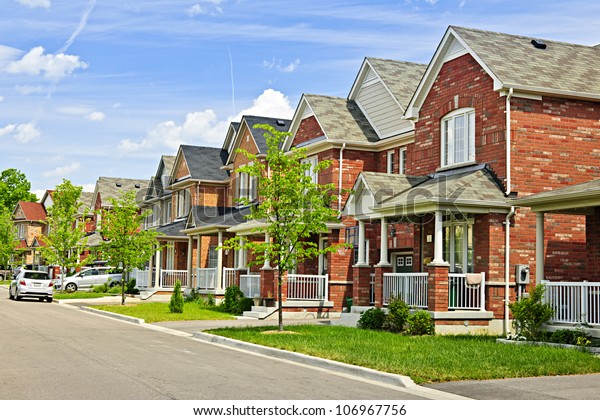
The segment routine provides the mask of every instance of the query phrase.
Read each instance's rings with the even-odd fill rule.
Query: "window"
[[[171,223],[172,209],[172,199],[169,199],[164,202],[163,207],[162,217],[163,219],[162,223],[163,225]]]
[[[407,155],[407,148],[403,148],[399,150],[399,174],[405,174],[406,163]]]
[[[24,239],[25,237],[25,225],[23,224],[19,224],[18,227],[18,238],[20,239]]]
[[[443,236],[444,260],[450,264],[450,273],[471,273],[475,270],[473,264],[474,260],[473,237],[473,219],[461,217],[456,217],[450,216],[444,224]]]
[[[241,200],[246,199],[254,202],[257,198],[257,178],[248,174],[240,171],[237,175],[236,197]],[[237,205],[243,205],[245,204],[239,203]]]
[[[442,158],[441,167],[457,164],[475,161],[475,113],[473,109],[469,108],[467,109],[460,109],[450,113],[442,119],[441,133],[442,137]]]
[[[387,154],[387,173],[392,175],[393,171],[394,155],[394,151],[388,151]]]
[[[318,157],[316,156],[312,156],[310,157],[302,160],[301,163],[304,164],[310,164],[310,168],[306,168],[305,175],[311,177],[313,183],[318,184],[318,174],[315,170],[318,164]]]
[[[356,265],[358,262],[358,236],[359,238],[358,231],[358,226],[346,228],[346,243],[353,246],[353,265]],[[369,264],[369,240],[365,238],[365,263]]]
[[[190,205],[190,196],[187,190],[181,190],[177,192],[177,213],[176,217],[178,218],[185,217],[189,211]]]
[[[210,246],[209,248],[208,263],[208,268],[216,268],[218,264],[218,257],[217,250],[215,246]]]

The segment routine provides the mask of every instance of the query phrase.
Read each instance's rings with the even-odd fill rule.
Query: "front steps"
[[[367,310],[372,308],[372,306],[352,306],[351,312],[343,312],[340,317],[341,318],[336,319],[332,319],[331,325],[345,326],[352,327],[356,327],[359,319],[360,319],[361,314]]]
[[[261,320],[268,317],[272,314],[277,311],[277,307],[256,306],[252,306],[250,311],[243,311],[243,317],[254,318]]]

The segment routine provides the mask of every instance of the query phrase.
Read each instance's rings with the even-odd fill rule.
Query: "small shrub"
[[[590,342],[591,336],[580,330],[561,329],[556,331],[552,332],[548,338],[548,341],[555,343],[576,345],[580,345],[579,342]]]
[[[383,329],[384,322],[385,322],[386,315],[382,309],[378,308],[372,308],[362,313],[357,324],[357,327],[363,329],[379,330]]]
[[[121,294],[122,290],[121,286],[120,285],[116,285],[108,289],[106,293],[113,294]]]
[[[387,317],[385,319],[383,327],[385,329],[392,332],[400,332],[403,330],[407,320],[410,314],[410,310],[408,305],[400,298],[392,298],[389,303],[387,307],[388,311]]]
[[[187,302],[194,302],[203,303],[203,301],[202,297],[198,292],[196,289],[191,289],[189,293],[185,296],[184,301]]]
[[[107,283],[102,284],[97,286],[93,286],[92,284],[91,288],[92,292],[97,293],[107,293],[109,289]]]
[[[408,317],[407,322],[407,333],[411,335],[435,335],[435,327],[433,321],[429,312],[424,310],[420,310],[415,312]]]
[[[224,311],[236,315],[241,315],[246,304],[243,303],[244,299],[245,299],[243,294],[238,285],[232,285],[226,289],[223,300],[222,305]]]
[[[254,304],[254,299],[245,297],[240,300],[240,314],[244,314],[242,313],[246,311],[251,311],[252,307]]]
[[[542,302],[544,291],[544,285],[538,285],[530,292],[530,296],[509,304],[509,307],[513,315],[513,323],[518,335],[524,336],[528,340],[537,341],[540,336],[540,329],[543,324],[550,320],[553,315],[553,310],[550,305]]]
[[[214,307],[215,305],[215,298],[213,294],[208,294],[206,298],[206,302],[207,306]]]
[[[184,306],[184,302],[183,297],[181,291],[181,284],[178,280],[175,285],[174,290],[172,295],[168,306],[171,313],[183,313]]]
[[[139,293],[139,289],[136,288],[136,280],[137,279],[133,278],[126,283],[125,288],[125,293],[130,294],[137,294]]]

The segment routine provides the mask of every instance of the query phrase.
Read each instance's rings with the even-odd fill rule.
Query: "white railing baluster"
[[[568,323],[572,324],[587,323],[593,325],[600,325],[600,282],[555,282],[543,281],[545,287],[544,302],[549,304],[554,309],[554,313],[551,322]]]
[[[288,274],[287,278],[288,288],[287,300],[328,300],[328,275],[315,275],[293,274]]]
[[[383,302],[386,306],[393,297],[398,297],[412,307],[423,308],[427,308],[427,285],[428,273],[384,273],[383,278]]]

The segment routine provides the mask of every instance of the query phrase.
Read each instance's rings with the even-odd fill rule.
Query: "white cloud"
[[[32,94],[43,93],[45,90],[43,86],[41,85],[15,85],[15,90],[19,93],[23,95],[28,95]]]
[[[10,124],[0,129],[0,137],[8,136],[12,136],[15,140],[21,143],[28,143],[36,138],[40,137],[41,133],[36,127],[35,122],[31,122],[22,124]]]
[[[91,121],[102,121],[105,119],[106,115],[102,112],[98,111],[94,111],[86,115],[85,118]]]
[[[0,103],[4,101],[5,98],[2,96],[0,96]]]
[[[44,48],[40,46],[33,48],[18,60],[10,63],[4,67],[4,71],[13,74],[17,74],[38,75],[43,74],[45,78],[56,81],[71,74],[77,69],[81,68],[84,69],[88,67],[87,63],[81,61],[79,57],[74,55],[69,55],[61,53],[57,54],[44,54]]]
[[[94,192],[96,183],[91,183],[93,184],[82,184],[83,192]]]
[[[268,88],[259,96],[253,100],[252,106],[241,111],[235,116],[231,116],[225,119],[219,119],[215,111],[211,109],[187,114],[183,123],[179,125],[174,121],[166,121],[159,124],[147,133],[144,139],[136,142],[130,139],[125,139],[121,141],[118,148],[122,155],[128,155],[158,149],[165,149],[176,150],[180,144],[201,144],[215,146],[220,146],[224,139],[230,121],[239,121],[243,115],[251,115],[268,117],[291,118],[294,111],[290,105],[289,100],[283,93]]]
[[[214,15],[223,13],[223,9],[219,6],[223,3],[223,0],[200,0],[200,2],[195,4],[189,8],[186,12],[188,16],[193,17],[202,14],[207,14]],[[201,5],[202,2],[205,6]]]
[[[49,0],[17,0],[18,3],[27,7],[32,8],[45,8],[47,9],[51,7],[51,1]]]
[[[46,191],[47,190],[32,190],[31,192],[36,195],[37,199],[40,200],[42,199]]]
[[[58,167],[50,171],[43,172],[44,177],[62,177],[75,171],[79,169],[81,165],[80,164],[79,162],[74,162],[74,163],[60,167]]]
[[[271,70],[273,69],[281,72],[288,73],[294,72],[300,64],[300,59],[296,59],[286,66],[283,66],[281,60],[277,60],[273,57],[271,61],[264,60],[262,64],[263,68]]]

